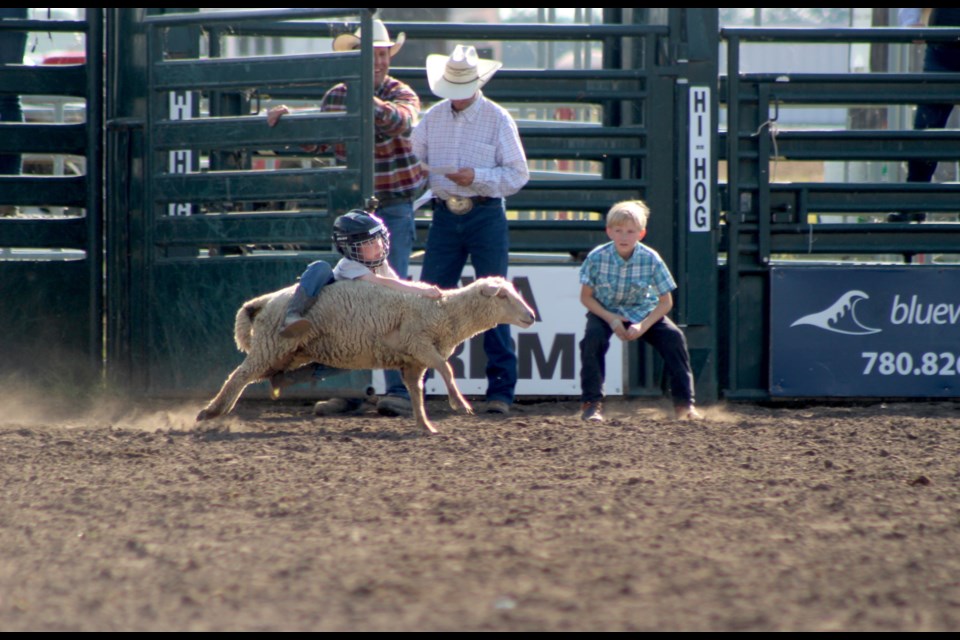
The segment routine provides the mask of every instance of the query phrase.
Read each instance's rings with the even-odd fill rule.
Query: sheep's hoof
[[[428,435],[439,435],[440,433],[430,422],[426,422],[422,425],[423,427],[423,431]]]
[[[206,409],[202,409],[198,414],[195,421],[199,422],[211,419],[219,416],[221,414],[214,410]]]

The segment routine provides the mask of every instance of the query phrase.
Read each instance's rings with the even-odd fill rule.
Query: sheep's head
[[[533,311],[508,280],[498,277],[484,278],[480,283],[480,291],[483,296],[490,297],[497,301],[501,313],[500,324],[513,324],[525,328],[532,326],[536,319]]]

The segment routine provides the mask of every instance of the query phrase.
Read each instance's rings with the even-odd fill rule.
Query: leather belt
[[[376,193],[375,196],[378,201],[378,208],[386,207],[397,204],[411,203],[414,200],[412,196],[400,193],[392,193],[385,192],[381,193]]]
[[[439,199],[449,211],[456,215],[464,215],[470,212],[475,206],[486,202],[492,200],[492,198],[483,196],[463,197],[465,196],[450,196],[448,199]]]

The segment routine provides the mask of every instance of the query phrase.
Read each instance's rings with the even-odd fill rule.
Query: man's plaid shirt
[[[657,252],[642,243],[638,243],[630,259],[626,260],[620,257],[613,242],[609,242],[592,250],[580,268],[580,283],[592,288],[595,299],[609,311],[622,315],[633,323],[640,322],[656,308],[660,296],[678,288],[668,268]]]
[[[375,189],[378,194],[408,195],[412,197],[424,181],[419,161],[413,151],[410,135],[417,122],[420,106],[419,98],[409,86],[387,75],[384,82],[377,88],[375,95],[386,103],[374,109],[376,138],[375,145]],[[320,107],[323,112],[342,112],[346,110],[347,86],[341,83],[330,89],[323,98]],[[345,161],[345,151],[342,145],[336,145],[336,155],[339,161]]]

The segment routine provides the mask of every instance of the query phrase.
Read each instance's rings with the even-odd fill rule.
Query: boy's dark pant
[[[669,317],[665,317],[646,331],[640,339],[648,343],[662,356],[670,381],[672,398],[675,406],[685,406],[693,404],[694,398],[693,378],[686,339],[681,329]],[[583,402],[596,402],[603,399],[603,384],[605,377],[605,358],[613,331],[606,321],[588,311],[585,335],[580,343],[581,363],[581,385]]]

